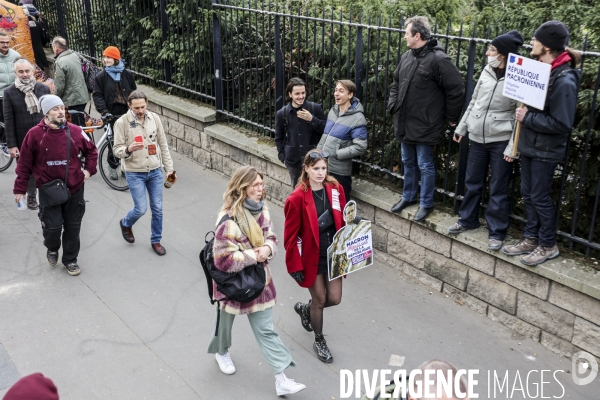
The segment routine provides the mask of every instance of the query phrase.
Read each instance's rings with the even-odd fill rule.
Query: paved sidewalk
[[[121,238],[118,222],[132,205],[129,192],[112,191],[97,174],[85,185],[87,208],[83,222],[80,261],[82,274],[71,278],[60,264],[53,268],[47,264],[37,212],[17,210],[12,193],[14,167],[0,174],[0,399],[19,377],[39,371],[54,380],[62,399],[275,399],[274,379],[257,346],[245,316],[236,320],[231,354],[238,371],[232,376],[224,376],[212,356],[205,353],[212,327],[214,311],[207,298],[206,283],[197,257],[206,232],[212,229],[227,181],[224,177],[173,153],[179,182],[164,192],[164,240],[167,255],[159,258],[150,247],[149,211],[134,228],[136,243],[130,246]],[[350,275],[344,282],[344,297],[341,305],[325,312],[325,331],[335,362],[327,365],[317,360],[312,351],[312,335],[305,332],[292,308],[295,302],[308,300],[308,290],[299,288],[286,272],[281,242],[272,266],[279,299],[274,312],[277,329],[299,366],[286,371],[288,376],[307,385],[307,389],[288,398],[328,400],[340,398],[340,369],[398,368],[387,366],[392,354],[407,358],[402,368],[413,369],[426,359],[439,358],[451,361],[461,368],[480,368],[478,394],[487,399],[487,370],[495,370],[503,376],[508,369],[511,389],[518,370],[525,388],[529,370],[571,370],[571,363],[534,342],[511,333],[507,328],[414,282],[389,267],[378,264]],[[570,374],[559,372],[558,377],[571,399],[600,399],[599,381],[583,387],[574,385]],[[545,374],[544,396],[561,396],[562,390],[550,373]],[[278,238],[282,239],[283,211],[279,206],[270,205]],[[532,397],[540,374],[530,376],[529,386]],[[525,398],[518,389],[510,398]]]

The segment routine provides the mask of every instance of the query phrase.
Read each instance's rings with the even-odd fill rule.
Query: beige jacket
[[[167,173],[173,171],[173,162],[169,150],[163,126],[158,115],[152,112],[148,111],[143,123],[142,124],[130,110],[115,122],[114,129],[114,144],[113,151],[116,157],[120,158],[123,171],[132,172],[148,172],[163,167]],[[134,142],[135,136],[143,136],[145,147],[141,150],[135,151],[128,154],[126,150],[129,145]],[[156,155],[149,155],[149,146],[156,145]]]

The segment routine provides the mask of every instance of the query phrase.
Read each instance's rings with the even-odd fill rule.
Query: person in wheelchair
[[[103,52],[103,62],[106,68],[96,75],[93,94],[93,99],[96,110],[104,117],[107,117],[111,128],[114,132],[114,124],[119,117],[128,111],[127,100],[132,91],[137,89],[132,73],[125,68],[119,49],[114,46],[108,46]],[[108,158],[110,179],[115,180],[119,178],[116,170],[120,164],[120,160],[112,155],[112,148],[109,148]]]

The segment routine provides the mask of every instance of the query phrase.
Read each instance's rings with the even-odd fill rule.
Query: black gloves
[[[279,154],[278,152],[278,158],[284,165],[285,163],[285,154],[284,152],[280,152]]]
[[[111,113],[107,112],[108,113],[103,114],[103,116],[107,121],[111,121],[115,118],[114,117]]]
[[[353,224],[357,224],[361,222],[362,221],[362,217],[361,217],[358,215],[356,215],[353,222],[355,223]]]
[[[290,273],[290,276],[294,279],[299,283],[302,283],[304,279],[304,276],[302,271],[298,271],[296,272]]]

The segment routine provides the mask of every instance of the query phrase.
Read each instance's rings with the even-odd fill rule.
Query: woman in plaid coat
[[[277,243],[269,213],[264,202],[265,194],[263,176],[254,167],[244,166],[236,170],[230,180],[224,196],[224,204],[217,218],[217,224],[227,213],[230,218],[217,226],[215,230],[214,249],[214,266],[222,271],[235,273],[260,262],[265,266],[266,282],[263,292],[255,299],[245,304],[231,300],[226,300],[224,295],[218,291],[213,280],[214,299],[219,300],[221,310],[217,336],[212,336],[208,349],[208,353],[214,354],[221,371],[226,374],[232,374],[236,371],[228,349],[231,345],[231,331],[235,315],[246,314],[260,349],[270,365],[276,379],[276,391],[278,396],[295,393],[306,388],[304,385],[287,378],[284,373],[285,368],[296,365],[289,351],[284,345],[274,329],[272,309],[276,301],[276,291],[268,264],[275,254]],[[215,327],[218,320],[215,316]]]

